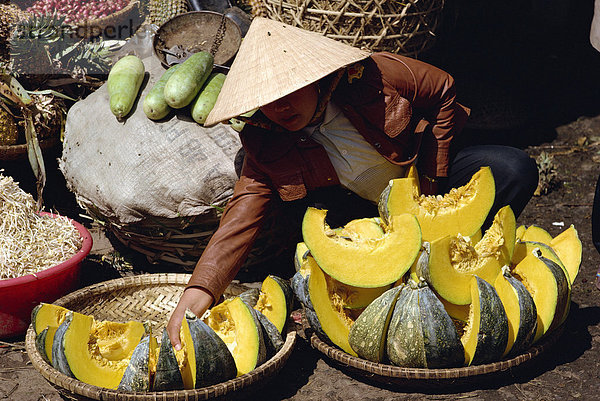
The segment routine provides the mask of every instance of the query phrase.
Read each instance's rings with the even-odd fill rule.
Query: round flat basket
[[[367,379],[391,385],[430,385],[434,383],[438,385],[463,383],[467,380],[482,377],[486,375],[503,372],[516,367],[532,360],[556,343],[562,332],[562,326],[529,349],[528,351],[513,358],[492,363],[456,368],[433,369],[421,368],[410,368],[372,362],[367,360],[352,356],[341,350],[324,342],[314,332],[310,336],[310,345],[333,361],[343,370],[354,373]]]
[[[343,1],[299,0],[263,0],[260,13],[269,18],[309,30],[321,33],[326,36],[356,47],[363,47],[373,51],[387,51],[413,57],[430,48],[433,44],[444,4],[444,0],[406,1],[384,1],[374,2],[369,0]]]
[[[79,312],[91,315],[100,320],[122,321],[135,320],[148,322],[152,327],[153,332],[162,332],[190,277],[190,274],[148,274],[121,278],[103,282],[80,289],[57,300],[54,304]],[[296,334],[293,330],[288,332],[282,349],[270,359],[249,373],[216,385],[190,390],[179,390],[156,392],[129,392],[98,387],[90,385],[64,375],[44,361],[37,349],[34,329],[30,325],[26,337],[26,349],[33,366],[51,383],[75,395],[97,400],[153,400],[205,400],[230,395],[243,389],[248,390],[257,388],[282,368],[292,351],[296,340]],[[226,296],[236,296],[248,288],[242,285],[231,284],[226,291]]]

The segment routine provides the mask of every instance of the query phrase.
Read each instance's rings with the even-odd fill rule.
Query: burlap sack
[[[211,128],[205,128],[192,120],[188,109],[181,109],[158,122],[148,119],[142,109],[143,98],[165,71],[155,56],[143,59],[146,77],[133,110],[124,122],[119,122],[110,110],[106,84],[90,95],[72,106],[68,113],[65,132],[63,151],[59,166],[66,179],[68,186],[82,206],[101,214],[103,218],[117,224],[131,224],[150,216],[169,218],[201,215],[209,212],[216,206],[224,206],[232,194],[234,184],[237,178],[234,167],[235,157],[241,147],[237,132],[227,125],[219,124]]]

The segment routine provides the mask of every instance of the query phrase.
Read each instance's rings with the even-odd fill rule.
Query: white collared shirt
[[[387,185],[390,179],[404,177],[406,168],[391,163],[380,154],[368,143],[347,118],[338,106],[329,101],[321,124],[304,128],[305,132],[313,139],[324,147],[339,178],[341,185],[368,200],[377,203],[380,195]]]

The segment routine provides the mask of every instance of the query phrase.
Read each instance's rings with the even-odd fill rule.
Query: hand
[[[197,316],[201,318],[205,311],[210,307],[213,302],[213,297],[209,292],[202,288],[194,287],[190,287],[185,290],[180,299],[177,306],[171,316],[167,325],[167,330],[172,346],[177,350],[181,349],[180,330],[182,321],[185,317],[186,310],[189,309]]]

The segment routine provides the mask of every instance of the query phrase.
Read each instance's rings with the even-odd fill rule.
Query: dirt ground
[[[487,10],[474,10],[472,15],[464,13],[454,21],[454,35],[442,36],[430,61],[452,72],[457,80],[459,100],[473,108],[472,123],[465,133],[473,135],[474,142],[507,144],[520,147],[536,159],[543,151],[550,156],[557,175],[556,185],[545,195],[533,197],[518,220],[519,224],[541,226],[554,236],[573,223],[583,244],[583,256],[580,272],[573,285],[571,311],[556,344],[531,361],[506,371],[452,382],[409,382],[393,385],[383,385],[367,377],[351,373],[312,348],[308,342],[299,338],[288,362],[276,376],[259,388],[240,394],[247,399],[280,400],[404,400],[412,399],[527,400],[600,400],[600,291],[596,286],[596,273],[600,265],[600,256],[592,242],[591,219],[595,185],[600,171],[600,55],[591,48],[587,37],[593,1],[568,2],[569,7],[560,10],[564,18],[546,16],[545,27],[558,29],[545,37],[539,30],[530,29],[530,24],[518,24],[519,30],[503,29],[504,36],[469,34],[470,44],[455,44],[465,20],[473,22],[476,14],[487,23],[485,32],[489,32],[491,21],[501,25],[507,21],[492,15],[507,16],[510,3]],[[72,400],[73,396],[50,384],[32,367],[24,347],[24,338],[15,338],[0,342],[0,400],[31,401],[55,401]],[[114,246],[99,229],[83,219],[56,166],[55,159],[61,154],[59,149],[47,153],[48,184],[45,199],[45,206],[87,224],[94,234],[95,244],[90,258],[84,266],[83,285],[120,276],[123,272],[99,262],[99,256],[113,251]],[[2,165],[26,190],[33,191],[34,185],[26,163],[15,162]],[[453,56],[461,45],[462,62]],[[477,38],[488,43],[483,54]],[[138,273],[148,267],[139,261]],[[536,9],[532,6],[525,15],[532,16]],[[495,45],[496,52],[490,52],[490,39]],[[478,74],[482,69],[493,74]]]

